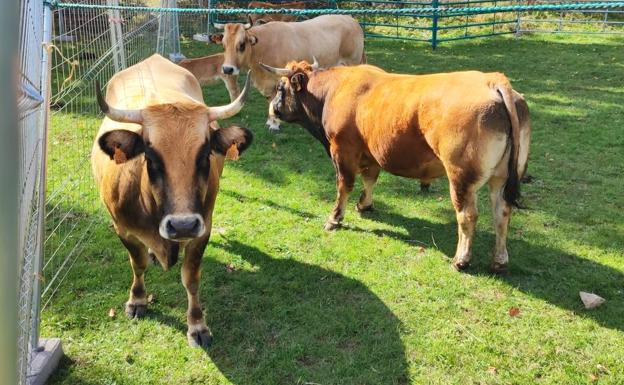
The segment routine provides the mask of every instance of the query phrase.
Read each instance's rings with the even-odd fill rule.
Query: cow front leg
[[[273,101],[273,96],[271,96],[271,97],[267,99],[269,104],[268,111],[268,119],[266,123],[267,126],[270,131],[279,131],[280,129],[280,121],[275,114],[274,110]]]
[[[472,244],[478,217],[478,213],[476,203],[477,196],[475,190],[470,186],[465,186],[462,181],[456,182],[451,181],[451,196],[454,207],[456,211],[456,216],[458,224],[458,240],[456,252],[452,264],[458,270],[464,270],[470,266]]]
[[[358,203],[356,205],[356,209],[360,212],[373,211],[373,189],[375,185],[379,175],[380,171],[380,167],[376,165],[372,165],[367,167],[362,170],[362,176],[363,190],[359,199]]]
[[[492,177],[489,182],[490,198],[496,236],[496,240],[491,267],[491,271],[495,273],[503,273],[507,271],[508,267],[508,253],[506,245],[507,233],[511,215],[512,207],[507,203],[503,197],[503,193],[505,182],[505,178],[496,177]]]
[[[133,280],[128,300],[125,305],[125,312],[130,319],[143,317],[146,313],[147,309],[147,298],[144,280],[144,274],[148,264],[148,251],[146,247],[137,240],[133,240],[125,239],[120,236],[122,242],[128,251],[130,262],[133,272]]]
[[[208,241],[208,236],[204,239],[195,241],[189,244],[186,249],[185,257],[181,272],[182,282],[187,292],[188,305],[187,312],[187,336],[188,342],[191,347],[200,347],[204,349],[208,348],[212,341],[212,335],[204,320],[204,317],[199,297],[199,287],[201,275],[201,262],[204,250]]]
[[[336,171],[336,177],[337,195],[335,205],[324,227],[324,229],[328,231],[333,230],[339,227],[344,215],[349,195],[353,189],[355,179],[356,167],[345,159],[332,150],[332,159],[334,163]]]

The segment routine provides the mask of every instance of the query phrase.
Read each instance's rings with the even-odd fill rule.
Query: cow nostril
[[[173,224],[171,219],[168,219],[166,223],[166,229],[169,234],[174,234],[177,232],[176,229]]]
[[[233,68],[228,66],[223,66],[222,69],[223,73],[226,74],[232,74],[233,72]]]

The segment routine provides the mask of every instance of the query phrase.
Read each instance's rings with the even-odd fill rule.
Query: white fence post
[[[123,21],[120,14],[119,10],[108,9],[108,13],[110,29],[111,45],[113,60],[116,72],[119,72],[127,67],[125,49],[124,45],[122,28],[121,26]],[[106,3],[110,6],[118,6],[118,0],[107,0]]]
[[[177,62],[185,58],[180,49],[179,26],[177,13],[164,12],[159,15],[159,22],[157,46],[157,52],[163,56],[169,58],[172,62]],[[161,7],[166,8],[177,8],[177,0],[162,0]]]

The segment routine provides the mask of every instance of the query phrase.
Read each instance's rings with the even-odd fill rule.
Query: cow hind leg
[[[373,211],[373,189],[379,175],[380,171],[380,167],[376,165],[373,166],[369,166],[362,170],[362,174],[363,190],[359,199],[358,203],[356,205],[356,209],[360,212]]]
[[[185,257],[181,273],[182,282],[187,292],[188,305],[187,312],[187,324],[188,328],[187,335],[188,342],[191,347],[200,347],[204,349],[208,348],[212,342],[212,335],[204,320],[204,317],[199,297],[199,285],[201,277],[201,261],[208,239],[203,240],[199,240],[187,246]]]
[[[474,234],[478,217],[477,204],[476,206],[477,197],[476,192],[479,186],[473,185],[466,185],[465,182],[451,180],[450,188],[452,201],[456,212],[456,216],[458,224],[458,240],[456,252],[452,264],[458,270],[463,270],[469,267],[472,255],[471,252]]]
[[[491,271],[495,273],[503,273],[507,271],[508,265],[508,253],[506,243],[507,233],[511,215],[512,208],[510,204],[506,202],[503,196],[503,192],[505,184],[505,178],[493,176],[488,182],[489,188],[489,192],[494,222],[496,236],[496,240],[491,267]]]
[[[147,308],[147,298],[144,280],[144,274],[148,265],[148,252],[146,247],[136,240],[130,240],[119,237],[129,253],[130,262],[133,272],[133,280],[128,300],[125,305],[125,311],[128,317],[133,319],[142,317],[146,314]]]

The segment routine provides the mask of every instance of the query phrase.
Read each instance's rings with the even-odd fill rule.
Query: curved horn
[[[132,123],[141,124],[143,120],[141,110],[127,110],[117,109],[113,107],[110,107],[104,98],[101,90],[99,80],[95,80],[96,91],[96,95],[98,104],[102,112],[110,119],[119,122],[128,123]]]
[[[208,112],[209,120],[212,121],[220,119],[225,119],[235,115],[241,110],[248,95],[250,87],[251,75],[251,71],[248,71],[246,81],[243,89],[241,93],[234,101],[229,104],[224,106],[212,107],[208,107]]]
[[[221,23],[213,23],[214,28],[219,29],[221,30],[225,28],[225,24]]]
[[[252,26],[252,24],[250,23],[247,23],[243,24],[244,31],[245,30],[247,30],[251,28]]]
[[[281,76],[289,76],[291,73],[291,71],[285,68],[275,68],[260,62],[260,66],[265,70],[271,73]]]
[[[313,56],[313,64],[311,66],[313,71],[318,70],[319,68],[319,64],[315,56]]]

